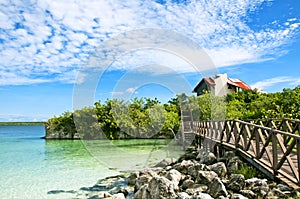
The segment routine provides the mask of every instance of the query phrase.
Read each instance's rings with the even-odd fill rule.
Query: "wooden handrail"
[[[253,120],[249,121],[237,120],[215,121],[202,121],[194,122],[194,126],[199,128],[198,130],[199,136],[222,146],[222,145],[241,152],[257,162],[259,165],[272,174],[274,178],[279,176],[295,184],[300,186],[300,120],[295,120],[283,118],[274,120],[268,119],[268,125],[271,125],[272,127],[267,126],[262,120]],[[294,122],[292,128],[289,123],[283,123],[287,121]],[[256,124],[252,122],[257,122]]]

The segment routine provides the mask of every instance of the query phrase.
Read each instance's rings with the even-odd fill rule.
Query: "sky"
[[[227,73],[229,77],[241,79],[254,88],[259,88],[266,92],[277,92],[285,88],[294,88],[300,84],[300,2],[295,0],[189,0],[156,0],[151,1],[135,0],[122,1],[116,0],[63,0],[11,1],[1,0],[0,8],[0,121],[45,121],[66,111],[71,111],[78,106],[89,105],[98,100],[103,102],[108,98],[156,97],[163,103],[183,90],[189,95],[195,86],[203,77],[219,73]]]

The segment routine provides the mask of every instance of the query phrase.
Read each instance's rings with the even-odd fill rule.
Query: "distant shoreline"
[[[32,126],[43,125],[46,123],[44,122],[0,122],[0,126]]]

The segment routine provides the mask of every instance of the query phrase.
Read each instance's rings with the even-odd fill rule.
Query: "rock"
[[[109,198],[113,196],[109,193],[107,192],[106,192],[103,194],[103,198]]]
[[[176,163],[176,158],[166,158],[164,159],[160,162],[153,167],[163,167],[163,168],[175,163]]]
[[[248,198],[240,194],[238,194],[234,193],[231,197],[231,199],[248,199]]]
[[[269,191],[269,187],[267,183],[267,180],[265,179],[264,179],[253,178],[249,179],[245,181],[248,186],[249,189],[253,191],[253,192],[257,194],[257,196],[263,197],[266,196]]]
[[[202,192],[206,192],[208,190],[208,186],[203,184],[194,184],[193,186],[187,189],[186,188],[186,193],[190,194],[191,195],[198,194],[196,193]]]
[[[149,183],[148,189],[150,193],[150,198],[161,199],[175,199],[176,197],[175,190],[175,186],[171,181],[164,177],[156,176],[154,177],[153,177]]]
[[[175,186],[179,186],[178,185],[182,177],[181,173],[178,171],[174,169],[173,169],[169,171],[168,171],[165,176],[166,178],[173,182]]]
[[[190,179],[185,179],[187,180],[184,180],[181,186],[183,190],[184,189],[185,191],[185,189],[190,188],[195,184],[194,180]]]
[[[277,199],[282,198],[287,198],[287,195],[280,190],[275,188],[274,188],[268,193],[267,198]]]
[[[135,191],[139,190],[141,187],[149,182],[150,182],[150,181],[152,178],[152,176],[148,175],[143,175],[139,177],[136,181],[134,188]]]
[[[131,191],[127,188],[122,188],[117,192],[120,193],[124,194],[125,198],[129,193]]]
[[[241,174],[232,174],[228,183],[228,184],[227,188],[233,191],[234,191],[238,192],[244,188],[245,183],[245,179],[243,175]]]
[[[128,185],[135,185],[136,181],[136,180],[139,176],[139,172],[135,172],[131,173],[127,179],[128,183]]]
[[[148,184],[144,184],[146,185],[141,186],[139,190],[136,190],[138,191],[134,194],[134,198],[139,199],[151,199],[150,194],[148,190]]]
[[[125,197],[123,193],[117,193],[119,194],[115,194],[110,197],[110,199],[125,199]]]
[[[250,190],[241,190],[240,193],[246,197],[250,199],[255,199],[257,195],[252,191]]]
[[[214,198],[216,198],[220,196],[227,196],[228,194],[228,193],[224,185],[220,179],[221,178],[216,177],[216,179],[215,177],[209,186],[208,193],[208,194],[212,196]]]
[[[217,162],[217,158],[216,157],[213,153],[209,152],[211,153],[207,153],[203,155],[200,155],[199,159],[200,157],[200,164],[204,164],[209,165],[213,164]]]
[[[236,172],[243,164],[243,163],[240,159],[240,158],[236,156],[228,160],[227,167],[228,172],[231,174]]]
[[[227,173],[227,169],[225,163],[221,162],[217,162],[219,163],[216,163],[212,165],[209,166],[209,169],[213,171],[218,174],[219,177],[224,177]]]
[[[199,184],[209,184],[217,177],[219,176],[213,171],[198,171],[198,175],[196,181]]]
[[[181,192],[177,194],[177,199],[191,199],[192,197],[188,194],[184,192]]]
[[[203,164],[201,164],[197,163],[193,165],[188,167],[188,172],[186,172],[194,178],[197,178],[198,174],[198,171],[210,171],[210,169],[207,165]]]
[[[192,197],[192,199],[212,199],[214,198],[209,195],[210,194],[204,193],[198,193],[198,194]]]
[[[293,191],[293,188],[290,187],[286,185],[282,184],[278,184],[277,187],[279,190],[284,192],[287,191]]]
[[[183,161],[174,165],[173,168],[184,174],[188,174],[188,167],[196,165],[195,164],[193,161],[189,160],[183,160]]]

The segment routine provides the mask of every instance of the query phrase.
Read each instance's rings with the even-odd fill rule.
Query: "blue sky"
[[[80,1],[65,0],[11,1],[6,0],[0,2],[0,121],[23,121],[44,120],[68,110],[73,111],[74,90],[82,81],[83,76],[79,73],[91,60],[101,45],[119,35],[129,31],[147,28],[170,30],[190,39],[205,51],[214,64],[214,72],[225,73],[234,78],[240,78],[252,86],[260,88],[267,92],[274,92],[281,91],[284,87],[293,88],[300,84],[300,70],[299,66],[300,56],[300,2],[295,0],[258,0],[220,1],[216,0],[198,1],[142,1],[137,0],[127,1],[92,0]],[[166,101],[175,94],[177,88],[188,83],[184,88],[188,93],[207,73],[192,67],[177,54],[156,49],[135,49],[135,51],[123,54],[116,59],[113,64],[107,67],[98,80],[96,88],[92,88],[93,101],[102,100],[112,97],[125,97],[129,98],[142,96],[157,97],[162,101]],[[153,35],[149,34],[149,42]]]

